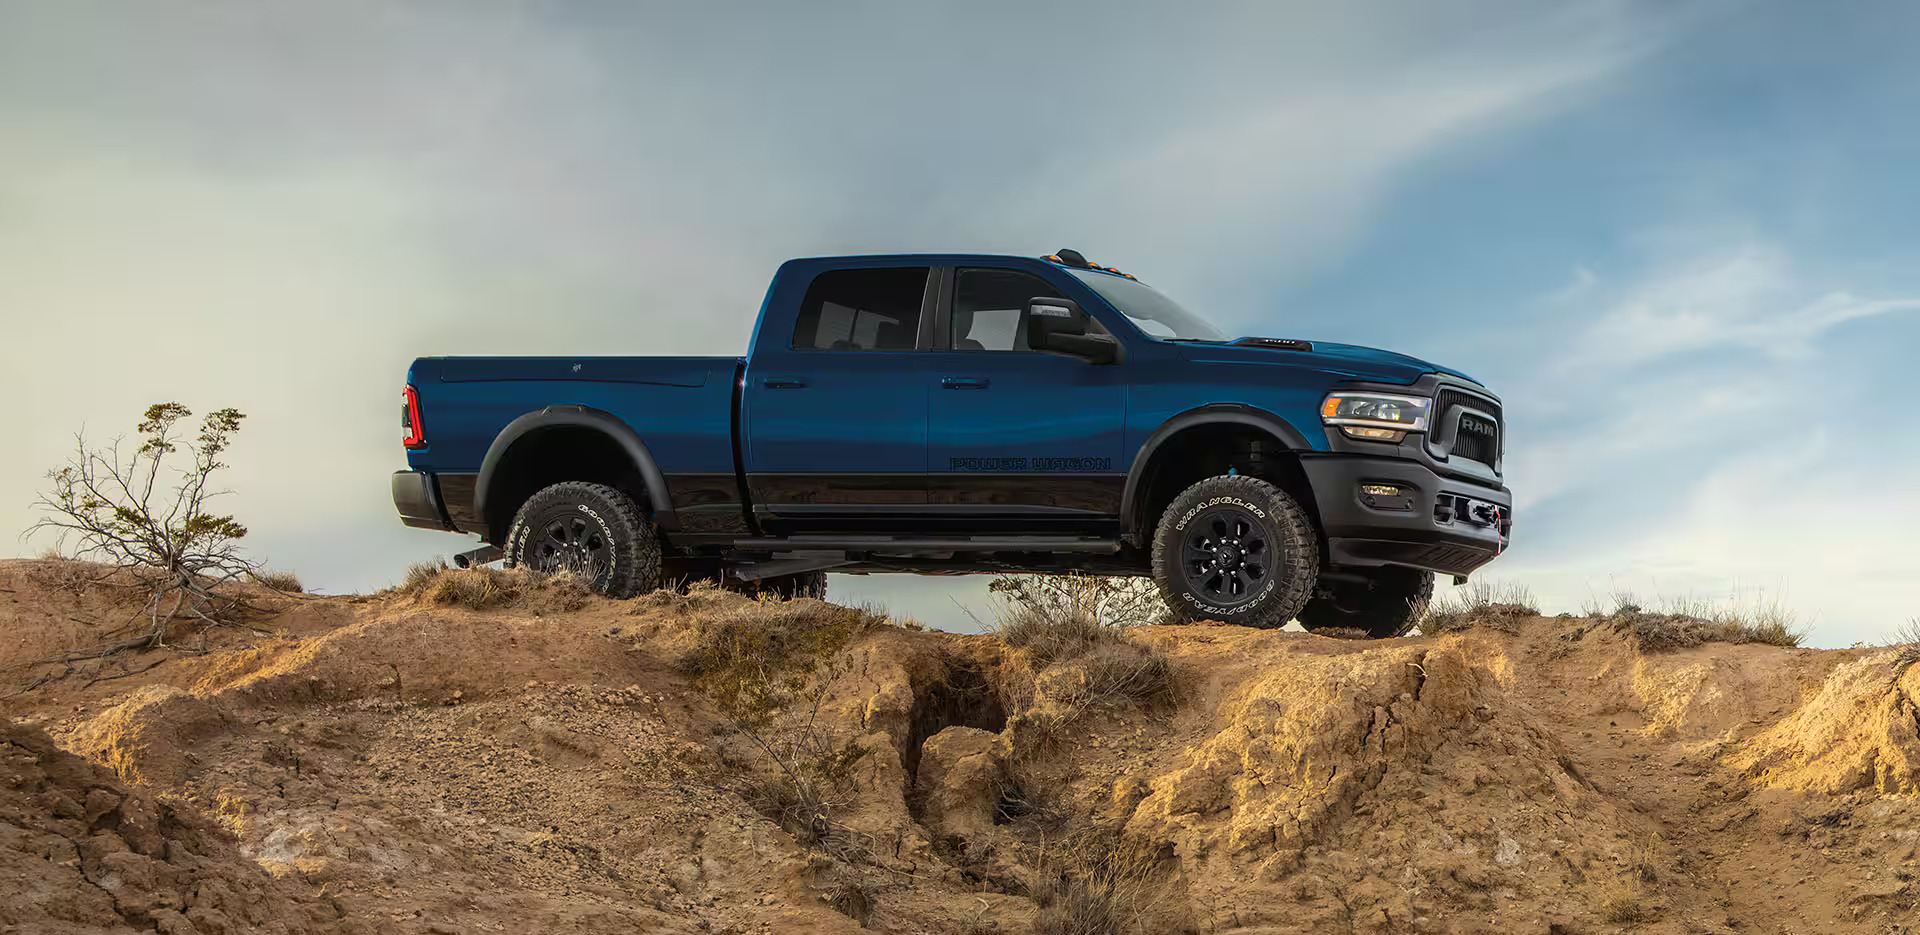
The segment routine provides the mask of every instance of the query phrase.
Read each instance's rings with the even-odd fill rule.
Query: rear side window
[[[797,349],[856,351],[902,351],[915,350],[929,269],[924,267],[837,270],[826,272],[815,278],[803,300],[791,346]]]

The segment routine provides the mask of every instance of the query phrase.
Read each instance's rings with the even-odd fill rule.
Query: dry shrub
[[[996,577],[989,584],[990,593],[1002,595],[1010,604],[1032,608],[1052,618],[1076,613],[1090,616],[1095,622],[1116,627],[1159,625],[1170,622],[1170,614],[1164,599],[1151,578],[1073,574],[1058,575],[1029,574]]]
[[[803,846],[820,849],[846,872],[865,857],[859,836],[837,825],[834,816],[854,798],[856,769],[871,751],[850,738],[833,736],[819,716],[833,686],[849,667],[849,656],[841,651],[859,635],[886,622],[871,610],[828,604],[815,600],[780,601],[741,602],[694,620],[696,644],[679,663],[728,718],[735,734],[752,749],[751,761],[732,761],[741,773],[728,787],[757,811],[789,832]],[[870,901],[847,905],[864,912]]]
[[[1089,704],[1114,702],[1151,703],[1170,700],[1173,692],[1173,668],[1164,654],[1146,649],[1129,641],[1099,644],[1073,662],[1070,671],[1082,673],[1070,697],[1053,696],[1058,700]]]
[[[521,569],[505,570],[481,567],[466,569],[446,569],[433,576],[416,593],[416,598],[428,603],[480,610],[507,605],[518,601],[534,584],[532,576]]]
[[[1035,604],[1009,601],[1005,607],[997,633],[1005,645],[1023,652],[1028,668],[1035,674],[1031,683],[1008,681],[999,686],[1005,708],[1015,711],[1031,708],[1036,702],[1056,702],[1047,718],[1056,727],[1066,726],[1092,705],[1111,703],[1152,703],[1172,700],[1174,692],[1174,669],[1164,653],[1136,644],[1122,628],[1103,625],[1085,608],[1046,609]]]
[[[1517,633],[1522,620],[1539,616],[1540,612],[1530,591],[1523,586],[1497,582],[1482,581],[1469,584],[1436,601],[1420,625],[1422,632],[1429,634],[1463,631],[1476,626],[1485,626],[1508,633]]]
[[[1322,627],[1310,631],[1311,635],[1324,638],[1347,640],[1369,640],[1374,639],[1367,630],[1354,627]]]
[[[1692,597],[1664,598],[1659,601],[1662,611],[1649,611],[1641,600],[1628,591],[1616,590],[1612,597],[1614,606],[1610,613],[1601,613],[1599,608],[1589,605],[1588,616],[1602,617],[1620,631],[1631,635],[1641,649],[1654,651],[1687,648],[1714,642],[1739,644],[1756,643],[1789,648],[1799,646],[1805,634],[1792,612],[1773,602],[1746,606],[1728,606]]]
[[[1646,923],[1654,920],[1655,914],[1645,903],[1637,888],[1627,883],[1617,883],[1605,888],[1598,901],[1597,909],[1602,919],[1606,922],[1625,925]]]
[[[1145,935],[1171,930],[1173,891],[1159,870],[1159,853],[1148,843],[1105,825],[1086,826],[1042,849],[1028,889],[1037,909],[1031,930],[1037,935]]]
[[[413,563],[409,565],[401,584],[396,587],[398,591],[406,595],[418,597],[442,574],[451,570],[444,560],[435,560],[430,562]]]
[[[1091,613],[1079,610],[1057,611],[1027,603],[1009,602],[996,630],[1002,642],[1013,648],[1027,650],[1035,666],[1044,667],[1062,659],[1078,657],[1099,643],[1120,640],[1120,634],[1104,625]]]
[[[1894,678],[1898,679],[1910,668],[1920,661],[1920,618],[1915,618],[1896,630],[1893,643],[1900,648],[1893,658]]]
[[[830,604],[811,599],[782,602],[731,602],[732,607],[695,618],[695,647],[679,662],[683,671],[700,679],[707,690],[728,696],[739,687],[727,684],[784,669],[808,667],[846,646],[855,636],[885,624],[885,618],[869,609]]]
[[[1615,627],[1631,635],[1642,650],[1669,650],[1693,647],[1712,642],[1740,644],[1755,643],[1791,648],[1799,646],[1805,632],[1793,624],[1790,616],[1773,612],[1764,612],[1752,615],[1740,612],[1723,612],[1713,619],[1690,615],[1649,613],[1630,606],[1611,618]]]
[[[299,578],[293,572],[279,571],[258,571],[253,576],[255,581],[264,586],[279,592],[296,594],[305,593],[305,588]]]
[[[844,864],[836,867],[822,893],[822,897],[830,907],[854,920],[863,927],[868,925],[880,889],[872,878]]]

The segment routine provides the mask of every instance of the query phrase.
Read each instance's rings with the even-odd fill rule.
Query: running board
[[[1121,551],[1119,540],[1037,536],[959,537],[944,538],[936,537],[795,536],[786,538],[737,539],[732,545],[736,550],[756,552],[786,552],[820,550],[885,553],[890,555],[965,552],[1035,552],[1112,554]]]

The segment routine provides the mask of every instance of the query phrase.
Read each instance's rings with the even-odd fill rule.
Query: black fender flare
[[[633,428],[618,417],[604,411],[580,405],[555,405],[517,417],[500,431],[487,450],[478,473],[474,494],[475,512],[484,528],[491,528],[491,521],[485,512],[496,471],[507,453],[519,439],[533,431],[557,427],[579,427],[598,431],[617,444],[634,464],[643,481],[648,497],[647,507],[656,526],[664,530],[676,529],[674,510],[664,476],[647,448]]]
[[[1221,403],[1198,407],[1169,418],[1142,444],[1129,470],[1122,495],[1120,519],[1120,537],[1138,546],[1146,542],[1147,532],[1141,528],[1141,486],[1157,452],[1170,438],[1187,429],[1210,424],[1233,424],[1251,427],[1265,431],[1292,451],[1307,451],[1313,448],[1301,433],[1284,419],[1268,411],[1247,405]]]

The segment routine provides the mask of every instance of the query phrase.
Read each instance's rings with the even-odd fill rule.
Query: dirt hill
[[[999,637],[934,634],[814,600],[767,604],[715,590],[614,602],[494,573],[449,573],[404,592],[353,598],[274,598],[257,631],[216,632],[203,652],[157,652],[71,666],[31,664],[84,642],[125,607],[56,563],[0,562],[0,687],[11,722],[0,726],[0,933],[83,932],[1045,932],[1920,932],[1920,665],[1898,670],[1890,650],[1827,651],[1718,643],[1655,652],[1619,619],[1503,618],[1442,635],[1374,643],[1222,626],[1098,631],[1034,620]]]

